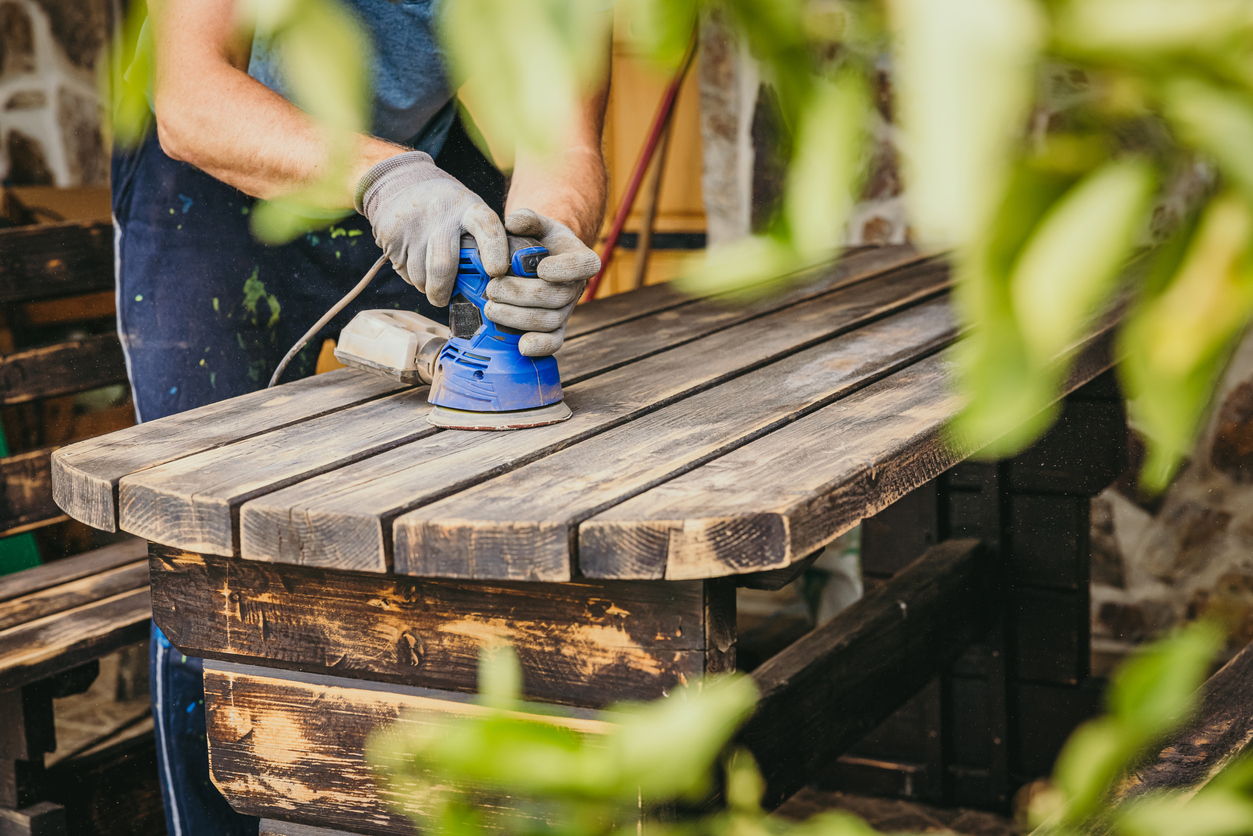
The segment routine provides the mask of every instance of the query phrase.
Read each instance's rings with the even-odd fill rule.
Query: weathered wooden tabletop
[[[55,497],[69,515],[99,528],[124,530],[170,547],[247,559],[430,577],[562,581],[575,577],[649,579],[716,577],[786,567],[953,464],[968,451],[946,449],[939,437],[955,405],[947,390],[947,354],[956,332],[947,304],[948,267],[905,246],[859,250],[786,291],[748,304],[686,297],[662,285],[579,307],[558,357],[573,418],[560,424],[502,434],[438,430],[427,423],[426,387],[411,388],[347,368],[205,407],[63,448],[53,458]],[[1095,361],[1075,372],[1074,386],[1108,365]]]

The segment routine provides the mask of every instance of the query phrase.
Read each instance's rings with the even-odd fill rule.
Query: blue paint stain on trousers
[[[117,259],[118,320],[138,416],[144,422],[260,389],[288,348],[363,275],[381,253],[365,219],[356,215],[283,246],[268,247],[254,240],[247,224],[255,201],[231,187],[162,153],[155,136],[131,152],[115,152],[112,175]],[[202,663],[179,652],[154,624],[151,647],[152,687],[159,767],[169,836],[256,836],[259,820],[235,812],[210,781],[207,753]],[[358,310],[405,307],[446,323],[448,310],[434,308],[387,265],[366,292],[329,324],[290,365],[285,381],[311,374],[323,339],[334,336]],[[474,147],[459,124],[455,124],[436,162],[502,212],[506,181]]]

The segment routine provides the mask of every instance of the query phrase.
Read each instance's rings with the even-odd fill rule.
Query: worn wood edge
[[[118,486],[122,478],[153,467],[270,432],[384,397],[409,387],[397,382],[389,383],[379,376],[348,367],[294,381],[272,390],[263,389],[227,401],[217,402],[98,437],[77,442],[61,448],[54,453],[51,464],[53,496],[58,506],[72,518],[96,528],[111,532],[118,530]],[[234,415],[241,415],[267,401],[277,398],[288,400],[300,390],[331,385],[342,379],[355,377],[378,386],[377,391],[346,397],[343,402],[299,417],[256,428],[236,437],[193,446],[172,455],[161,457],[118,473],[104,476],[90,471],[93,455],[120,446],[144,444],[146,435],[165,426],[175,427],[199,421],[221,422]],[[87,464],[77,463],[80,456]]]
[[[113,264],[113,228],[111,223],[95,221],[66,221],[54,223],[22,226],[0,230],[0,302],[24,302],[112,289],[114,285]]]
[[[629,582],[576,582],[550,586],[527,583],[485,583],[379,575],[285,564],[268,564],[190,553],[153,543],[150,556],[153,619],[175,647],[188,656],[446,691],[476,693],[480,651],[497,644],[512,644],[518,651],[526,698],[567,705],[601,707],[610,700],[659,698],[670,688],[699,679],[704,669],[705,640],[689,626],[701,623],[705,584],[654,585]]]
[[[209,735],[209,766],[212,780],[234,808],[242,813],[318,826],[346,827],[369,834],[410,833],[410,825],[394,806],[416,799],[391,796],[364,758],[361,744],[369,735],[392,735],[462,717],[482,716],[491,711],[462,694],[399,686],[380,686],[369,682],[205,661],[205,685]],[[523,711],[506,712],[506,716],[559,726],[583,735],[598,736],[611,732],[610,714],[573,710],[562,716]],[[312,768],[347,786],[337,791],[335,785],[313,788],[303,780]],[[251,714],[250,703],[282,716],[278,723]],[[334,729],[334,743],[329,746],[325,729]]]
[[[116,334],[111,333],[80,338],[46,346],[0,355],[0,378],[5,384],[0,390],[0,405],[14,405],[34,400],[85,391],[127,381],[127,375],[120,342]],[[63,373],[71,360],[90,355],[93,368],[84,373]]]
[[[735,738],[754,754],[766,783],[765,805],[776,806],[803,785],[814,770],[819,769],[907,701],[987,626],[988,613],[978,606],[986,582],[985,551],[976,540],[952,540],[937,545],[888,582],[761,665],[751,675],[761,694],[756,710]],[[913,622],[920,619],[927,628],[919,634]]]
[[[1250,705],[1250,696],[1253,692],[1253,645],[1248,645],[1208,680],[1200,690],[1200,705],[1197,714],[1169,738],[1152,759],[1135,770],[1121,782],[1116,793],[1116,802],[1122,804],[1155,791],[1182,791],[1187,798],[1201,790],[1225,768],[1253,750],[1253,709]]]
[[[52,524],[62,515],[54,500],[48,464],[57,447],[52,446],[13,455],[0,459],[0,488],[4,489],[4,501],[0,506],[0,530],[7,536]],[[8,487],[18,485],[25,487],[9,491]]]
[[[146,560],[142,560],[103,570],[96,574],[81,578],[53,587],[37,591],[0,603],[0,632],[51,615],[63,612],[128,591],[148,586],[148,568]]]
[[[350,407],[266,432],[256,436],[148,468],[121,478],[117,486],[118,527],[138,537],[195,552],[228,556],[240,554],[240,510],[247,501],[429,437],[440,431],[425,420],[431,408],[424,398],[415,397],[415,392],[425,392],[425,386],[415,390],[403,390]],[[394,412],[388,421],[395,426],[386,436],[351,450],[347,449],[318,463],[309,463],[281,477],[270,475],[265,482],[229,498],[208,492],[200,481],[188,482],[186,472],[212,465],[215,456],[233,453],[236,459],[243,459],[236,447],[256,439],[268,439],[318,425],[324,434],[334,433],[340,428],[328,425],[332,422],[349,420],[345,414],[360,409],[377,417],[380,409]],[[170,469],[177,474],[170,485]],[[259,456],[248,457],[255,465]],[[386,564],[377,568],[386,571]]]
[[[50,676],[144,639],[148,635],[151,612],[149,590],[145,587],[97,601],[66,613],[58,613],[0,632],[0,691],[9,690]],[[70,628],[71,637],[65,637],[49,645],[41,635],[46,628]],[[6,651],[6,646],[20,648],[15,654]]]
[[[112,533],[118,531],[117,516],[116,482],[99,478],[66,462],[66,447],[52,453],[50,465],[53,501],[71,518],[94,528]]]
[[[15,598],[85,577],[138,560],[145,559],[148,553],[148,544],[139,539],[128,539],[95,550],[0,577],[0,602],[5,602]]]
[[[945,434],[945,421],[921,436],[893,449],[889,459],[874,462],[871,471],[825,486],[813,495],[795,499],[776,508],[748,514],[723,515],[697,518],[586,519],[579,526],[580,549],[597,542],[634,542],[655,553],[658,558],[613,576],[626,579],[663,577],[670,581],[784,569],[816,550],[821,549],[866,518],[888,507],[891,503],[974,454],[972,447],[954,446]],[[768,525],[786,533],[785,546],[766,561],[749,567],[724,564],[714,573],[703,554],[704,544],[730,539],[718,533]],[[1066,353],[1073,365],[1058,400],[1112,367],[1115,362],[1113,328],[1116,320],[1110,319]],[[818,513],[829,511],[835,491],[868,498],[836,524],[817,531],[804,523]],[[885,386],[890,379],[889,375],[850,395],[849,402],[874,395],[875,385]],[[882,474],[903,472],[907,464],[920,464],[908,479],[886,480]],[[892,489],[872,489],[871,482],[891,483]],[[823,407],[823,411],[842,408],[843,399]],[[684,554],[702,551],[700,559],[685,559]],[[588,577],[602,576],[581,567]]]

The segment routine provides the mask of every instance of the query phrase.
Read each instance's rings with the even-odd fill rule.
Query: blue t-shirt
[[[411,146],[435,156],[441,150],[456,112],[453,92],[447,76],[443,54],[434,31],[438,10],[438,0],[343,0],[343,5],[358,17],[374,45],[374,56],[370,76],[373,97],[371,132],[381,138]],[[266,39],[258,37],[254,40],[248,74],[284,97],[288,97],[276,56]]]

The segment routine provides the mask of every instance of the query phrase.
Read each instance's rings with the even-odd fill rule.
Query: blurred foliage
[[[958,382],[968,405],[950,430],[963,444],[991,457],[1017,452],[1051,424],[1072,348],[1096,318],[1121,305],[1127,314],[1118,339],[1132,422],[1148,437],[1150,456],[1142,480],[1150,490],[1164,487],[1194,442],[1219,376],[1253,312],[1248,220],[1253,192],[1253,0],[733,0],[622,0],[632,48],[673,68],[698,21],[712,14],[747,44],[778,104],[783,158],[791,160],[781,211],[764,233],[709,253],[685,280],[692,291],[766,292],[836,254],[870,156],[869,137],[880,127],[868,92],[885,55],[891,68],[895,123],[913,235],[921,245],[952,250],[957,284],[955,298],[968,334],[958,352]],[[582,47],[602,37],[580,0],[455,0],[446,19],[450,54],[465,67],[482,66],[490,42],[501,78],[527,71],[547,92],[578,95],[565,73],[590,63],[571,50],[557,75],[541,79],[529,52],[508,63],[513,18],[561,19],[560,40]],[[1157,211],[1176,180],[1190,173],[1216,185],[1176,219]],[[505,86],[493,108],[509,122],[532,124],[531,104]],[[1081,90],[1059,105],[1058,77]],[[534,127],[549,130],[548,145],[563,128],[559,118]],[[573,105],[548,99],[549,113],[565,114]],[[1133,269],[1127,263],[1149,244]]]
[[[373,735],[366,754],[396,810],[411,817],[422,832],[450,836],[483,836],[488,833],[575,836],[623,836],[641,832],[663,836],[871,836],[875,831],[854,816],[832,812],[798,823],[767,816],[760,805],[764,784],[750,755],[729,742],[752,709],[757,695],[751,678],[736,676],[682,689],[653,703],[620,705],[596,714],[561,714],[552,706],[520,702],[522,675],[514,651],[506,647],[484,653],[480,668],[480,698],[454,713],[415,714]],[[1197,693],[1225,636],[1215,625],[1200,622],[1143,649],[1116,672],[1107,691],[1107,714],[1078,728],[1059,756],[1053,776],[1033,793],[1025,818],[1038,836],[1079,836],[1096,832],[1114,836],[1230,836],[1253,833],[1253,761],[1236,761],[1198,791],[1154,792],[1114,805],[1130,786],[1130,771],[1195,713]],[[722,803],[708,804],[715,786],[721,790]]]
[[[837,254],[873,148],[871,138],[885,132],[871,95],[885,57],[892,76],[893,139],[899,144],[911,227],[918,244],[952,251],[958,311],[968,334],[958,351],[957,379],[967,406],[951,429],[964,445],[998,457],[1020,449],[1051,424],[1075,339],[1116,305],[1127,311],[1118,339],[1131,418],[1150,444],[1145,487],[1162,489],[1192,447],[1219,377],[1253,313],[1253,0],[670,0],[618,0],[631,47],[665,67],[676,67],[698,22],[714,15],[748,46],[777,104],[782,159],[791,160],[780,211],[764,233],[712,252],[685,280],[691,290],[763,293]],[[486,78],[477,115],[485,138],[495,146],[551,150],[604,72],[614,0],[446,0],[439,25],[455,85],[472,75]],[[335,0],[240,0],[240,26],[256,28],[280,53],[295,102],[325,125],[332,161],[324,179],[254,213],[254,230],[266,240],[284,241],[316,222],[351,150],[352,134],[367,128],[369,45],[360,28]],[[115,46],[129,72],[113,74],[113,132],[118,141],[135,142],[148,127],[152,56],[141,3],[132,7]],[[1179,182],[1190,177],[1210,184],[1192,204],[1161,211]],[[1146,249],[1130,272],[1124,267],[1140,249]]]

